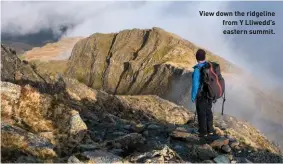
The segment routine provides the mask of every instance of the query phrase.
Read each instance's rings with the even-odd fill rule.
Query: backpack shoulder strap
[[[224,89],[223,97],[222,108],[222,112],[221,113],[223,117],[224,109],[224,104],[226,100],[225,94],[226,96],[225,91]]]

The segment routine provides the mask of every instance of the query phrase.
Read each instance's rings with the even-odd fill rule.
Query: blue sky
[[[34,33],[47,28],[53,29],[54,33],[58,34],[59,27],[63,25],[72,25],[75,27],[67,31],[67,37],[72,36],[87,36],[96,32],[101,32],[106,33],[113,32],[117,32],[124,29],[137,28],[145,28],[160,27],[170,32],[176,33],[182,37],[200,46],[210,50],[216,54],[225,58],[253,73],[267,82],[269,86],[274,86],[283,84],[283,73],[281,70],[283,36],[282,32],[283,26],[282,15],[283,17],[283,2],[179,2],[163,2],[159,1],[155,2],[77,2],[2,2],[1,13],[1,31],[5,32],[24,35],[30,33]],[[277,35],[223,35],[223,30],[229,28],[222,25],[223,19],[227,20],[248,19],[260,20],[261,19],[271,19],[276,21],[276,25],[273,28]],[[199,17],[199,10],[212,11],[271,11],[276,12],[276,17],[271,17],[258,18],[252,17],[247,18],[239,17]],[[230,28],[241,28],[236,26]]]

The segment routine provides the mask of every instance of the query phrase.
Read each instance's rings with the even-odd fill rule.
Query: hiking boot
[[[199,135],[200,138],[202,143],[206,143],[209,144],[216,140],[220,138],[220,136],[214,134],[210,135],[212,134],[208,134],[204,135]]]
[[[199,142],[200,140],[200,144],[206,144],[207,142],[206,138],[209,136],[206,134],[200,134],[198,135],[200,139]]]
[[[210,135],[216,135],[216,130],[213,130],[208,133]]]
[[[200,138],[204,138],[208,136],[208,134],[204,134],[198,133],[198,135]]]
[[[210,143],[220,138],[221,137],[215,134],[209,134],[208,136],[207,134],[206,141]]]

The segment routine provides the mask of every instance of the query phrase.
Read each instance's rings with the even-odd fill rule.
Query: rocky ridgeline
[[[282,162],[282,157],[278,148],[271,143],[254,128],[246,122],[240,121],[233,117],[227,116],[222,117],[216,113],[215,120],[215,127],[220,138],[213,142],[207,143],[197,135],[197,125],[193,122],[194,114],[186,109],[168,101],[152,95],[134,96],[117,96],[98,90],[90,88],[74,79],[63,77],[42,78],[28,63],[23,63],[12,53],[2,46],[1,57],[7,59],[1,61],[2,66],[1,71],[7,72],[0,77],[9,76],[9,78],[2,78],[1,85],[1,148],[2,162],[17,162],[30,163],[34,162],[89,163],[108,163],[113,162],[136,163],[193,162],[223,163],[248,162]]]
[[[1,136],[2,162],[97,162],[101,163],[116,162],[187,162],[258,162],[280,162],[279,150],[251,126],[228,116],[222,120],[216,117],[215,124],[216,129],[221,138],[207,145],[196,133],[195,123],[190,123],[193,119],[193,114],[185,109],[155,96],[113,96],[101,91],[95,91],[82,84],[70,79],[64,79],[66,83],[65,93],[52,94],[42,93],[29,85],[21,86],[7,82],[1,82],[2,115]],[[234,125],[240,128],[230,128]]]
[[[192,67],[195,63],[195,58],[194,54],[198,47],[192,43],[162,29],[157,27],[144,30],[138,29],[124,30],[117,33],[106,34],[96,33],[77,42],[74,47],[71,55],[68,61],[66,73],[68,77],[74,78],[95,89],[102,89],[108,93],[124,95],[145,95],[150,94],[159,96],[170,100],[177,103],[181,102],[184,95],[189,91],[191,72],[185,70]],[[226,72],[230,72],[234,70],[234,66],[227,61],[208,52],[208,59],[220,62],[223,68]],[[171,91],[175,82],[181,79],[186,82],[179,91],[174,96],[170,96]]]

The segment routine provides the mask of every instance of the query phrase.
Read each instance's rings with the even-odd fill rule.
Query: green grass
[[[18,56],[21,61],[25,60],[25,56],[23,55],[18,55]]]
[[[45,61],[33,60],[35,61],[30,61],[30,64],[35,66],[38,72],[51,75],[55,75],[59,73],[61,74],[65,74],[64,73],[67,67],[67,61]]]
[[[165,46],[164,47],[160,49],[154,54],[152,56],[153,61],[156,62],[156,61],[161,62],[165,60],[164,57],[170,50],[172,48]]]

